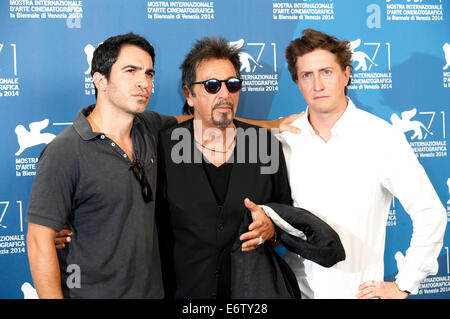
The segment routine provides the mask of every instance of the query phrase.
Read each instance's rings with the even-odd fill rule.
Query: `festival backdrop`
[[[306,110],[306,104],[297,87],[291,80],[284,58],[284,50],[291,40],[300,36],[303,29],[313,28],[350,41],[353,54],[353,72],[349,93],[356,105],[384,119],[403,131],[427,173],[450,217],[450,169],[447,143],[450,103],[450,3],[446,0],[215,0],[207,1],[94,0],[74,1],[27,0],[1,0],[0,5],[0,129],[2,146],[0,176],[0,298],[36,298],[29,269],[26,244],[27,225],[25,216],[31,187],[42,148],[75,119],[79,109],[95,102],[94,88],[90,74],[91,53],[107,37],[132,31],[146,37],[156,48],[154,90],[148,108],[163,114],[180,114],[184,100],[180,82],[179,65],[195,40],[208,35],[222,35],[245,51],[241,56],[241,70],[244,81],[237,116],[259,119],[273,119]],[[385,280],[394,280],[410,241],[412,223],[398,200],[394,199],[387,223],[385,262]],[[450,298],[449,252],[450,240],[448,228],[439,258],[439,272],[422,282],[418,293],[411,298]]]

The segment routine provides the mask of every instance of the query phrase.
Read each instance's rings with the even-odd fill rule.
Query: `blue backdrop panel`
[[[284,48],[306,28],[315,28],[352,42],[354,68],[349,93],[356,105],[375,114],[403,130],[429,176],[450,217],[450,169],[447,145],[450,87],[450,4],[443,0],[366,0],[355,1],[311,0],[247,0],[207,1],[91,0],[79,1],[5,0],[0,2],[0,128],[2,137],[0,200],[0,298],[31,298],[35,296],[28,264],[25,242],[27,226],[24,221],[28,199],[40,151],[56,135],[72,122],[80,108],[95,102],[92,80],[90,76],[90,60],[94,49],[108,37],[131,31],[145,36],[156,48],[156,73],[154,89],[149,108],[164,114],[180,114],[184,100],[181,88],[179,65],[194,41],[208,35],[223,36],[246,51],[241,58],[241,70],[244,82],[237,116],[262,119],[272,119],[305,110],[306,104],[287,70],[284,55]],[[410,240],[413,225],[401,205],[394,197],[388,220],[385,257],[385,280],[394,280]],[[449,238],[447,230],[439,260],[439,273],[425,280],[420,286],[419,293],[411,298],[450,298]]]

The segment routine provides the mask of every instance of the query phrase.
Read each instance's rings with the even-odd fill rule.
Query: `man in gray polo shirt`
[[[176,123],[176,118],[161,116],[154,112],[145,111],[149,101],[153,83],[154,67],[154,48],[143,38],[132,33],[109,38],[94,53],[91,73],[96,87],[97,104],[80,110],[76,120],[49,144],[42,151],[27,210],[28,231],[27,242],[31,272],[39,298],[163,298],[158,243],[154,220],[155,203],[152,199],[156,186],[156,139],[158,131],[162,128]],[[73,232],[72,244],[56,254],[54,242],[55,234],[67,223]]]

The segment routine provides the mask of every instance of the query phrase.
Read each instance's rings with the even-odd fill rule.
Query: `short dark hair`
[[[143,37],[131,32],[126,34],[110,37],[97,47],[93,54],[91,69],[91,74],[92,76],[97,72],[101,73],[109,80],[111,69],[113,65],[117,60],[119,54],[122,47],[126,45],[131,45],[139,47],[148,53],[151,57],[153,64],[155,63],[155,52],[153,46]],[[97,90],[95,87],[95,93],[97,97]]]
[[[193,47],[186,56],[180,67],[182,71],[182,87],[186,86],[189,90],[189,91],[193,93],[192,88],[192,82],[195,82],[196,78],[196,70],[199,64],[203,61],[213,59],[226,59],[230,61],[236,70],[236,74],[240,79],[240,64],[239,55],[241,50],[235,46],[231,46],[225,38],[212,36],[213,37],[206,37],[196,41]],[[183,113],[188,114],[193,114],[193,108],[188,105],[187,100],[183,107]]]
[[[286,49],[285,53],[289,71],[294,82],[297,82],[297,70],[296,66],[297,58],[318,49],[327,50],[336,56],[336,60],[343,70],[348,66],[352,69],[352,54],[349,45],[349,41],[339,40],[335,37],[313,29],[305,29],[302,33],[303,36],[290,42],[290,44]],[[345,89],[345,94],[347,94],[347,86]],[[350,84],[350,78],[349,81],[347,85]]]

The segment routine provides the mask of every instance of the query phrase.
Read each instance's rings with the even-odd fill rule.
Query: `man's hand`
[[[373,281],[369,281],[364,283],[359,286],[359,291],[356,297],[360,299],[380,298],[381,299],[406,299],[409,295],[408,293],[400,290],[398,286],[395,282],[385,282]]]
[[[263,241],[265,241],[273,237],[275,233],[275,229],[273,224],[271,220],[266,215],[262,209],[257,205],[247,198],[244,201],[245,206],[251,211],[253,222],[249,226],[249,231],[241,235],[240,238],[241,241],[245,241],[242,245],[242,251],[249,251],[257,248],[258,246],[260,236],[262,237]]]
[[[56,249],[61,249],[65,248],[66,245],[65,244],[70,242],[72,240],[71,239],[72,232],[67,225],[64,225],[62,230],[56,233],[55,241],[55,245]]]
[[[294,121],[301,117],[305,114],[303,111],[302,113],[289,115],[290,116],[283,117],[277,120],[278,121],[278,128],[280,133],[287,131],[295,134],[299,134],[301,131],[300,129],[296,127],[291,125]]]

